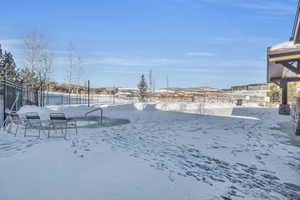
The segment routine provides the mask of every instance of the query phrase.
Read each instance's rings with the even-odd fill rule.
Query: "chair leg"
[[[67,137],[67,132],[65,128],[65,130],[64,138],[66,141]]]
[[[27,127],[25,127],[24,133],[24,137],[26,137],[27,131]]]
[[[67,139],[67,135],[68,131],[67,128],[68,130],[68,125],[66,123],[65,131],[65,135],[64,139]]]
[[[17,125],[15,133],[15,137],[16,137],[18,132],[19,126],[20,125]]]
[[[62,132],[64,132],[64,138],[66,141],[67,135],[67,126],[68,128],[67,123],[64,128],[64,131],[62,127],[61,131],[62,129]]]
[[[52,128],[52,126],[50,124],[48,131],[48,139],[50,136],[50,132]]]
[[[11,133],[12,125],[12,123],[9,123],[7,126],[7,133]]]
[[[75,124],[76,137],[78,134],[77,124]]]

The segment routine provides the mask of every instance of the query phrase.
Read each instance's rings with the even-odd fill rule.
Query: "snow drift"
[[[178,102],[169,102],[167,103],[159,103],[156,105],[156,109],[164,111],[173,111],[191,113],[201,114],[208,115],[230,116],[232,115],[232,113],[234,105],[232,104],[214,104],[198,103]]]
[[[142,111],[156,111],[155,104],[141,103],[135,103],[134,106],[137,110]]]

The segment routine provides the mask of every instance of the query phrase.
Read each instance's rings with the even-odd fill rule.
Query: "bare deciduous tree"
[[[68,60],[68,65],[66,69],[66,73],[65,80],[69,85],[70,83],[70,87],[69,89],[70,91],[78,89],[74,86],[76,85],[80,85],[81,81],[82,73],[83,72],[81,66],[81,60],[80,56],[77,55],[75,51],[75,48],[72,42],[69,44],[68,53],[69,51]]]
[[[66,69],[65,80],[68,84],[73,84],[74,82],[75,77],[74,76],[75,59],[75,49],[73,44],[72,41],[69,45],[68,50],[68,65]]]
[[[70,101],[71,97],[71,93],[76,93],[78,95],[81,82],[82,72],[83,72],[81,66],[81,60],[80,56],[78,56],[75,50],[75,48],[72,42],[70,42],[68,49],[68,61],[67,59],[68,64],[66,68],[65,81],[69,84],[68,88],[69,96],[69,103],[71,103]]]
[[[49,49],[47,40],[40,33],[36,32],[32,32],[25,37],[24,42],[24,49],[25,67],[27,72],[29,76],[35,76],[35,79],[26,79],[30,83],[26,83],[39,88],[40,92],[40,105],[43,105],[43,95],[44,91],[47,87],[47,85],[50,80],[51,75],[53,71],[52,67],[53,65],[53,55]]]

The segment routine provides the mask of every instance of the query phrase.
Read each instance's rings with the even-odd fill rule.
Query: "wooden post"
[[[280,84],[281,89],[282,91],[281,104],[279,110],[279,114],[284,115],[290,115],[290,107],[288,103],[288,83],[287,79],[281,79]]]
[[[282,104],[286,105],[287,103],[288,105],[288,91],[287,82],[284,78],[283,80],[281,80],[282,97],[282,102],[281,100]]]
[[[300,98],[298,98],[300,97],[296,98],[295,112],[294,115],[296,116],[294,116],[296,120],[296,129],[295,134],[298,136],[300,136]]]

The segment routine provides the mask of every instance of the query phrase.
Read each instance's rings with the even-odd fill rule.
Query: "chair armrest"
[[[67,125],[76,126],[77,126],[77,121],[73,119],[71,120],[67,120],[66,124],[67,122]]]

